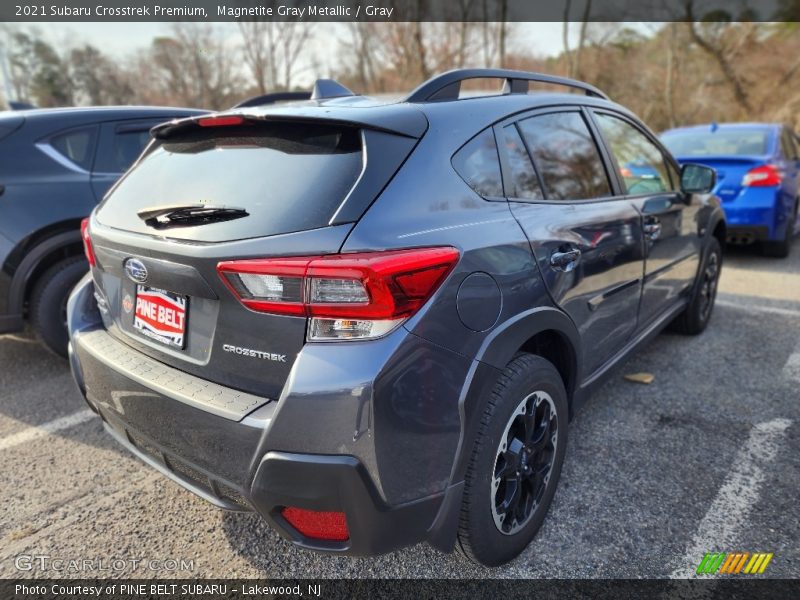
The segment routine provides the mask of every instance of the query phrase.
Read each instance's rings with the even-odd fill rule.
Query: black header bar
[[[167,22],[184,21],[207,22],[231,22],[243,20],[331,22],[373,21],[378,22],[424,22],[428,21],[461,22],[505,21],[509,22],[602,21],[620,22],[631,21],[800,21],[800,3],[792,0],[571,0],[491,0],[468,2],[449,0],[103,0],[3,0],[0,4],[0,22]]]

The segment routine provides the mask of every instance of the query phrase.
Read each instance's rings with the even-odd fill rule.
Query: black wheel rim
[[[496,528],[505,535],[513,535],[525,526],[531,520],[542,500],[549,482],[557,447],[557,416],[552,398],[546,392],[538,391],[529,395],[520,403],[510,419],[497,449],[491,486],[492,511]]]
[[[67,310],[68,300],[68,296],[65,296],[62,301],[60,305],[59,311],[60,317],[65,328],[66,329],[68,325]]]
[[[709,256],[703,275],[703,279],[700,290],[700,316],[703,321],[707,320],[710,316],[716,294],[719,275],[719,257],[716,252],[712,252]]]

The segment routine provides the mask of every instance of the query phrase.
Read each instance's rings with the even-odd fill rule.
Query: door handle
[[[568,272],[572,271],[577,264],[581,256],[581,251],[576,248],[564,251],[557,251],[551,254],[550,261],[551,266],[561,271]]]
[[[643,229],[644,233],[653,241],[657,240],[661,236],[662,226],[659,220],[654,218],[650,218],[644,222]]]

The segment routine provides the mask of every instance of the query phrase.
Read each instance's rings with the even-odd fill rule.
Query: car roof
[[[33,109],[17,111],[0,111],[0,128],[16,128],[26,122],[26,127],[32,126],[38,132],[68,128],[109,121],[136,119],[157,118],[166,120],[207,114],[208,111],[188,108],[139,106],[106,106],[102,107],[73,107],[42,109]]]
[[[17,111],[4,111],[8,114],[21,115],[27,119],[38,118],[56,118],[60,116],[79,115],[87,116],[94,115],[104,117],[114,117],[121,116],[125,118],[140,116],[144,117],[165,114],[183,114],[192,113],[203,114],[209,112],[205,110],[189,108],[155,106],[89,106],[85,107],[72,107],[40,108]]]
[[[329,120],[334,122],[349,123],[419,138],[427,130],[429,122],[445,115],[449,118],[460,116],[467,119],[475,132],[519,112],[550,106],[581,105],[612,109],[638,119],[626,108],[613,102],[600,98],[577,94],[537,91],[526,94],[495,94],[471,95],[455,100],[424,102],[408,102],[405,98],[387,95],[375,96],[352,96],[230,109],[213,114],[218,116],[238,115],[253,119],[274,120]],[[176,122],[162,125],[160,129],[167,136],[178,127],[193,121],[194,116]]]
[[[766,122],[761,123],[757,122],[724,122],[722,123],[708,123],[674,128],[663,131],[662,135],[675,132],[692,131],[697,132],[718,129],[732,130],[739,129],[743,130],[748,129],[756,130],[759,129],[766,129],[775,130],[781,128],[783,124]]]
[[[220,116],[239,116],[255,120],[324,120],[369,128],[381,129],[418,138],[425,133],[432,118],[441,119],[451,124],[454,115],[461,119],[458,128],[460,134],[470,131],[476,132],[518,112],[551,105],[591,105],[612,108],[636,118],[624,108],[614,103],[600,90],[585,82],[542,73],[488,68],[467,68],[448,71],[434,76],[400,99],[390,96],[373,97],[358,95],[339,83],[329,79],[318,79],[308,100],[278,104],[269,101],[272,95],[266,95],[264,104],[245,102],[249,106],[240,106],[216,114]],[[469,93],[463,95],[462,83],[475,80],[498,80],[502,82],[499,93],[476,96]],[[195,119],[190,118],[161,125],[153,130],[156,138],[165,138],[194,126]],[[531,83],[560,86],[580,91],[583,95],[531,91],[530,87]]]

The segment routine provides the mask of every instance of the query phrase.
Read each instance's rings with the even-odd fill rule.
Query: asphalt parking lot
[[[787,260],[766,259],[746,250],[727,254],[717,307],[708,331],[696,339],[664,333],[638,353],[597,393],[572,423],[565,467],[552,509],[537,539],[514,563],[494,571],[477,568],[455,554],[445,555],[424,545],[369,560],[327,556],[296,550],[252,515],[221,512],[151,470],[117,447],[87,410],[73,385],[66,362],[49,355],[28,336],[0,336],[0,577],[71,575],[38,569],[18,571],[18,556],[41,555],[64,559],[142,560],[163,563],[169,559],[193,561],[191,570],[133,566],[100,575],[159,577],[667,577],[693,571],[705,552],[773,552],[765,577],[800,577],[800,334],[800,240]],[[650,386],[628,382],[621,376],[635,372],[651,372],[656,378]]]

